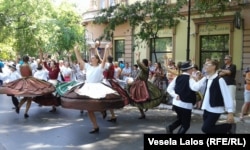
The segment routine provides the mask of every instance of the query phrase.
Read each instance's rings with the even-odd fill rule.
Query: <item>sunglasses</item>
[[[212,66],[214,64],[208,63],[206,63],[205,66]]]

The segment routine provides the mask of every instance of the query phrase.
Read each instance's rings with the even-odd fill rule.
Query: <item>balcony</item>
[[[119,4],[128,5],[128,1],[130,0],[92,0],[88,9],[89,10],[84,13],[83,13],[82,17],[83,19],[83,23],[86,22],[93,21],[95,16],[98,15],[99,11],[102,9],[109,8],[107,7],[116,6],[114,5]]]
[[[99,12],[99,10],[91,10],[93,11],[88,11],[86,12],[82,15],[83,23],[91,21],[93,21],[95,16],[97,16]]]

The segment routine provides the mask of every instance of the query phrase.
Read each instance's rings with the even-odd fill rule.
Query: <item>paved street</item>
[[[66,109],[59,107],[57,113],[50,113],[49,111],[52,107],[40,107],[35,103],[33,103],[29,112],[30,117],[28,119],[24,119],[25,104],[20,111],[20,114],[16,114],[12,107],[13,105],[10,98],[5,95],[0,95],[0,150],[60,150],[80,150],[84,149],[99,150],[114,150],[143,149],[143,133],[165,133],[165,126],[175,118],[175,114],[170,110],[171,106],[167,105],[161,105],[160,107],[146,111],[147,118],[144,120],[138,120],[139,112],[135,107],[127,106],[120,110],[116,110],[116,114],[118,118],[117,123],[111,123],[103,119],[102,118],[101,113],[96,113],[100,130],[99,134],[94,134],[94,135],[87,133],[92,129],[92,125],[89,120],[86,112],[81,115],[79,110],[74,110]],[[192,119],[191,127],[188,133],[202,133],[200,129],[202,121],[201,118],[201,111],[194,111]],[[249,116],[244,124],[243,122],[237,122],[237,133],[250,133],[250,127]],[[238,121],[238,117],[236,117],[236,121]]]

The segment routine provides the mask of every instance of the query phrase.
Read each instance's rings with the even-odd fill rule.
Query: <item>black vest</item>
[[[219,83],[220,76],[219,78],[218,76],[214,79],[213,80],[209,89],[210,93],[210,100],[209,100],[211,107],[224,106],[223,96],[222,95]]]
[[[179,76],[176,79],[176,84],[174,89],[176,94],[178,94],[180,98],[183,102],[192,103],[194,105],[196,102],[196,92],[191,90],[189,86],[189,84],[190,76],[188,75],[183,74]]]

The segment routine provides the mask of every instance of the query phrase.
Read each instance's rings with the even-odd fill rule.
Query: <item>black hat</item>
[[[16,66],[13,62],[13,64],[8,64],[8,68],[9,67],[16,70]]]
[[[43,68],[44,67],[40,64],[38,64],[37,70],[42,70]]]
[[[183,62],[180,69],[183,71],[188,70],[194,67],[192,63],[189,61],[185,62]]]

